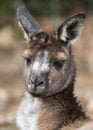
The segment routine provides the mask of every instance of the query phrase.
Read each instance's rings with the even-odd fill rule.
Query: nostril
[[[30,83],[33,84],[34,84],[34,81],[31,80]]]
[[[43,85],[43,83],[45,82],[41,81],[37,83],[37,86],[42,85]]]
[[[39,81],[40,80],[34,80],[36,81],[31,80],[30,83],[31,84],[37,86],[43,85],[44,83],[44,81],[43,80]]]

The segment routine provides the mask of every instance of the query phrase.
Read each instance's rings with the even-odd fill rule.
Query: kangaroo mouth
[[[46,92],[46,86],[42,85],[35,86],[28,84],[27,90],[30,94],[34,95],[38,95],[36,96],[40,95],[44,95]]]

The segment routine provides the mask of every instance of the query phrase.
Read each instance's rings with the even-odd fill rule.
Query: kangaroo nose
[[[35,86],[33,87],[36,87],[44,85],[44,79],[43,79],[39,77],[40,78],[31,78],[30,84],[33,85]]]

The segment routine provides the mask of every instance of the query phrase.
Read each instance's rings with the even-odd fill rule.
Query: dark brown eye
[[[29,58],[25,58],[25,63],[28,67],[31,63],[31,59]]]
[[[55,60],[54,65],[57,70],[59,70],[63,67],[65,60],[58,60],[60,61],[56,61]]]

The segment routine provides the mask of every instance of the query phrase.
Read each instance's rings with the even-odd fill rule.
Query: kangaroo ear
[[[28,42],[31,40],[31,36],[32,37],[41,32],[42,32],[42,31],[39,26],[28,11],[27,10],[25,7],[21,7],[17,9],[17,16],[18,22],[24,33],[24,36]]]
[[[67,43],[73,43],[79,36],[81,34],[84,23],[85,17],[85,13],[80,13],[76,15],[71,17],[72,18],[67,19],[67,21],[62,24],[58,29],[57,34],[60,40],[62,40]]]

